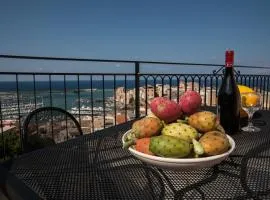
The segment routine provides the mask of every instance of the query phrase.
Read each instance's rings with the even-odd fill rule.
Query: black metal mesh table
[[[8,171],[17,178],[43,199],[61,199],[65,200],[72,199],[164,199],[270,199],[270,111],[260,111],[256,123],[261,127],[262,131],[258,133],[243,133],[233,136],[236,143],[236,148],[231,156],[220,164],[211,168],[207,168],[195,171],[184,172],[164,170],[159,169],[146,165],[134,157],[126,150],[122,149],[121,138],[123,133],[130,128],[132,122],[103,130],[91,135],[87,135],[47,148],[26,154],[14,160]]]

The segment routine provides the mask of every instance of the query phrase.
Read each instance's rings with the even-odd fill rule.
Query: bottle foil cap
[[[225,66],[228,67],[232,67],[234,63],[234,51],[232,50],[227,50],[225,56]]]

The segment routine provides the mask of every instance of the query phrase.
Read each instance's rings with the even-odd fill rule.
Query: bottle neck
[[[225,66],[225,75],[228,74],[229,74],[233,75],[234,73],[233,66]]]

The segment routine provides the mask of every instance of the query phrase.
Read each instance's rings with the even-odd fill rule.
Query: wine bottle
[[[237,133],[240,129],[240,93],[235,79],[233,66],[234,62],[234,51],[226,51],[225,60],[225,73],[218,93],[217,102],[218,102],[217,107],[217,115],[220,123],[223,127],[227,134],[231,135]]]

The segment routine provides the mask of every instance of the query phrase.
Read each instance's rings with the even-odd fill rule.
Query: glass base
[[[240,129],[246,132],[259,132],[261,129],[257,127],[253,126],[247,126]]]

